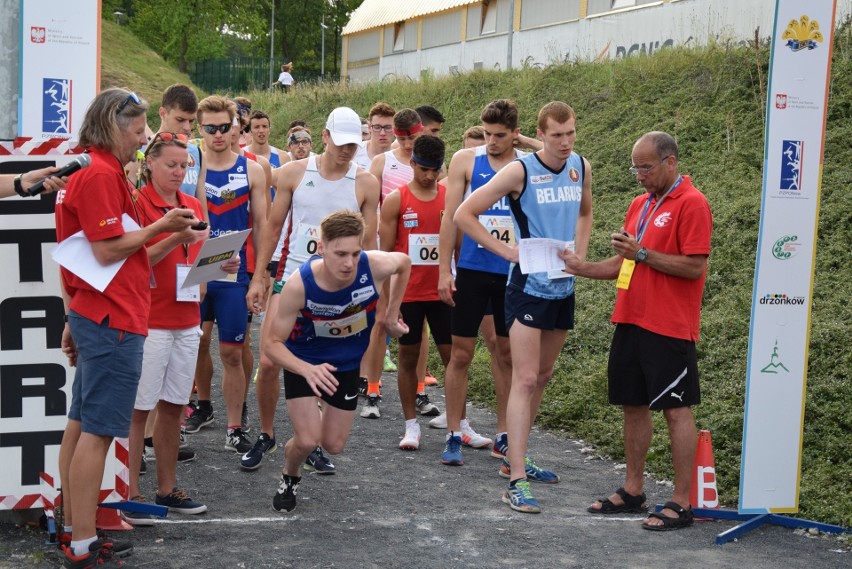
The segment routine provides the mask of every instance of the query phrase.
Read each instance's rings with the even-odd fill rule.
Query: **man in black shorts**
[[[361,250],[365,224],[359,212],[340,211],[325,217],[320,226],[321,238],[316,256],[303,264],[287,281],[281,293],[277,311],[267,317],[273,319],[263,337],[263,351],[272,362],[284,368],[284,388],[293,434],[285,445],[285,463],[279,488],[272,501],[275,511],[292,511],[296,505],[296,492],[301,480],[301,466],[318,445],[332,455],[342,451],[350,433],[357,406],[360,362],[369,343],[370,333],[375,320],[378,291],[388,278],[390,293],[384,324],[390,336],[398,337],[409,331],[401,319],[399,310],[410,272],[410,259],[404,254]],[[317,397],[325,402],[323,414],[317,413]]]

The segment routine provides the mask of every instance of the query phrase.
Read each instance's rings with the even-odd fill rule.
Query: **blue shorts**
[[[505,304],[505,312],[506,328],[509,329],[516,320],[524,325],[541,330],[572,330],[574,326],[574,317],[575,297],[573,293],[564,299],[546,299],[530,295],[508,285],[506,289]]]
[[[219,339],[220,343],[242,345],[245,339],[247,326],[246,310],[246,303],[247,285],[209,282],[207,293],[200,307],[201,320],[209,320],[211,312],[217,322]],[[208,319],[204,319],[207,314]]]
[[[71,311],[69,315],[70,328],[78,353],[77,363],[68,418],[80,422],[83,432],[101,436],[125,437],[129,435],[131,417],[141,373],[145,336],[109,328],[108,318],[98,324]]]

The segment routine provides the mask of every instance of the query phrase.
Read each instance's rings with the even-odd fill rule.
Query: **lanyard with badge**
[[[654,196],[653,192],[649,194],[642,211],[637,220],[635,230],[637,244],[642,242],[641,241],[647,228],[648,224],[667,196],[679,186],[682,181],[682,177],[680,175],[675,182],[663,195],[655,204],[649,214],[649,209]],[[629,289],[629,285],[636,265],[636,260],[624,258],[616,283],[616,288],[625,290]]]
[[[189,261],[189,245],[185,243],[181,243],[184,253],[185,263],[180,263],[176,264],[176,301],[181,302],[200,302],[200,286],[198,284],[184,288],[181,287],[187,276],[192,265]],[[151,287],[156,289],[156,283],[154,280],[152,270],[151,279]],[[168,213],[171,209],[164,207],[160,207],[164,215]],[[153,203],[147,195],[143,194],[153,205]]]

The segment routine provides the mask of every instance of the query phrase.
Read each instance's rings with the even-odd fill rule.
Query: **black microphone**
[[[48,177],[64,177],[69,176],[81,169],[87,167],[91,164],[91,157],[87,154],[81,154],[54,173],[49,175]],[[33,185],[27,190],[30,196],[34,196],[44,191],[44,178]]]

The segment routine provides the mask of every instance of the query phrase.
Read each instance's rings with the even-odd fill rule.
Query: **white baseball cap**
[[[338,107],[331,112],[326,123],[326,129],[328,130],[332,140],[336,146],[342,146],[347,144],[360,143],[362,139],[361,122],[360,118],[355,111],[347,107]]]

